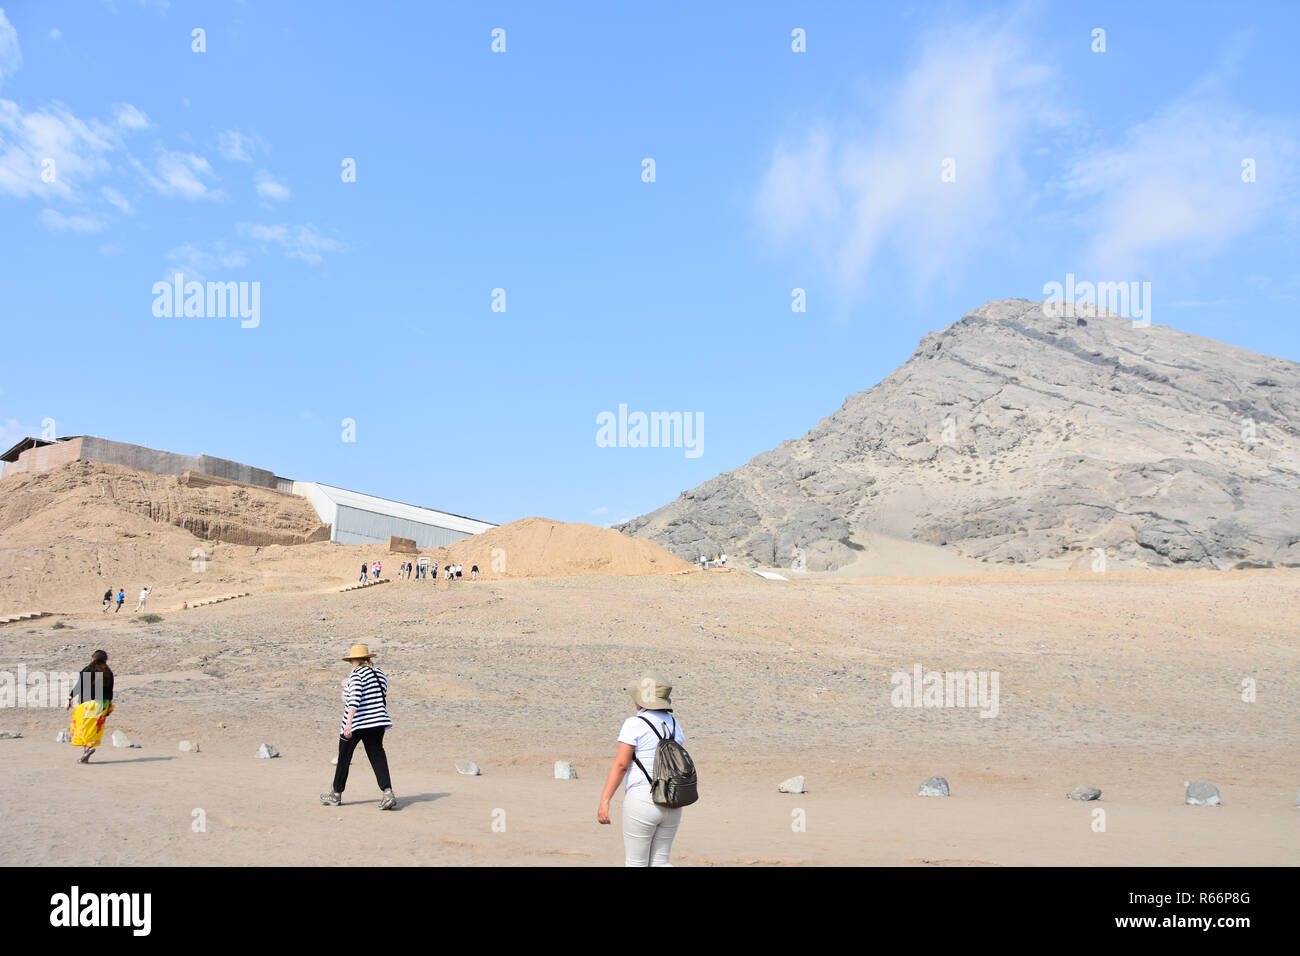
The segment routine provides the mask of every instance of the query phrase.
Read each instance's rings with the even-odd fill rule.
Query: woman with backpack
[[[618,737],[618,750],[604,787],[597,813],[598,824],[610,824],[609,803],[621,781],[624,787],[623,826],[626,867],[669,866],[671,846],[681,819],[681,808],[698,799],[694,766],[684,747],[684,733],[672,713],[671,685],[656,673],[646,672],[631,691],[637,713],[624,721]]]
[[[392,787],[383,739],[385,731],[393,725],[386,708],[387,678],[383,671],[373,665],[373,655],[365,644],[356,644],[343,659],[354,666],[344,686],[343,697],[345,708],[339,738],[339,747],[335,775],[330,792],[320,795],[320,802],[327,806],[339,806],[347,782],[352,757],[358,743],[363,743],[382,794],[379,810],[396,809],[397,803]]]

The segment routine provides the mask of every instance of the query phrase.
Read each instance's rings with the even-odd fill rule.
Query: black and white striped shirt
[[[352,723],[353,731],[392,726],[392,722],[386,708],[387,677],[382,671],[372,665],[364,665],[352,671],[344,687],[343,695],[345,707],[339,734],[347,723],[347,709],[355,707],[357,711]]]

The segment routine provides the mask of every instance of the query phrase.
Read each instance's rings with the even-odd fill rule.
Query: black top
[[[102,700],[111,701],[113,697],[113,690],[114,676],[111,669],[107,668],[102,672],[93,671],[89,664],[78,674],[78,681],[73,694],[81,703],[90,700]]]

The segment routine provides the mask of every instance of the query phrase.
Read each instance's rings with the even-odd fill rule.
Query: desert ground
[[[646,666],[668,675],[700,776],[701,802],[686,809],[673,853],[676,865],[1287,865],[1300,861],[1300,575],[1288,571],[1050,572],[765,581],[739,571],[507,578],[454,584],[411,581],[340,593],[363,550],[325,543],[300,545],[340,569],[309,589],[244,559],[224,567],[220,550],[189,595],[252,590],[252,597],[181,611],[178,589],[150,601],[163,620],[146,624],[127,612],[101,616],[97,599],[107,585],[83,579],[60,596],[57,580],[39,585],[53,617],[0,627],[0,671],[76,671],[102,646],[117,675],[117,706],[107,730],[125,730],[141,749],[102,748],[86,766],[73,762],[78,749],[55,741],[68,716],[59,706],[0,710],[0,728],[25,735],[0,741],[0,805],[6,807],[2,865],[429,865],[620,865],[619,795],[610,827],[594,817],[620,723],[631,710],[625,689]],[[338,659],[355,642],[368,642],[391,679],[388,751],[400,810],[383,814],[368,762],[359,748],[341,808],[318,805],[332,774],[346,665]],[[984,719],[975,708],[902,708],[891,705],[892,673],[925,670],[998,672],[998,716]],[[55,545],[6,557],[9,605],[25,592],[21,561],[45,561]],[[1185,806],[1184,781],[1209,780],[1222,791],[1222,807]],[[919,782],[936,773],[951,782],[949,798],[917,797]],[[1076,783],[1102,788],[1096,804],[1065,799]],[[777,783],[801,773],[807,793],[777,793]],[[555,760],[571,761],[579,778],[554,780]],[[478,762],[482,776],[457,774],[460,759]],[[278,760],[254,757],[263,741],[279,748]],[[1257,700],[1242,701],[1246,678],[1255,680]],[[179,752],[180,740],[197,740],[200,753]],[[386,578],[401,556],[383,554]]]

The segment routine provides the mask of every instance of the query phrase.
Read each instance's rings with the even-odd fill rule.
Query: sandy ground
[[[1295,864],[1300,858],[1300,640],[1300,574],[1275,571],[1176,574],[1007,574],[973,577],[768,582],[740,573],[389,585],[349,593],[267,594],[166,615],[158,625],[89,612],[0,630],[0,671],[77,670],[97,646],[109,650],[119,690],[109,729],[126,730],[143,749],[104,748],[84,767],[54,738],[68,717],[61,708],[0,709],[0,726],[27,736],[0,742],[0,804],[6,808],[0,864],[328,865],[356,861],[358,842],[368,846],[368,862],[386,864],[620,864],[619,796],[612,828],[594,822],[599,793],[628,707],[623,690],[646,665],[668,674],[701,776],[702,801],[687,810],[673,853],[677,864],[1224,865]],[[342,808],[321,807],[316,795],[329,787],[346,667],[337,657],[354,641],[370,642],[390,676],[394,727],[387,742],[400,811],[381,814],[373,775],[359,750]],[[999,715],[985,720],[974,708],[894,708],[890,675],[926,669],[999,672]],[[1185,807],[1183,782],[1199,778],[1221,787],[1223,807]],[[951,798],[918,798],[916,786],[931,773],[948,777]],[[1068,801],[1063,793],[1074,784],[1098,785],[1105,793],[1095,805]],[[777,794],[778,781],[804,773],[807,794]],[[572,761],[580,779],[553,780],[556,759]],[[484,775],[458,776],[454,762],[475,759]],[[280,748],[279,760],[253,757],[263,740]],[[1242,702],[1242,679],[1256,680],[1258,699]],[[179,753],[181,739],[199,739],[201,753]],[[195,810],[202,811],[207,831],[194,832]],[[1097,809],[1105,811],[1105,832],[1094,831]]]

